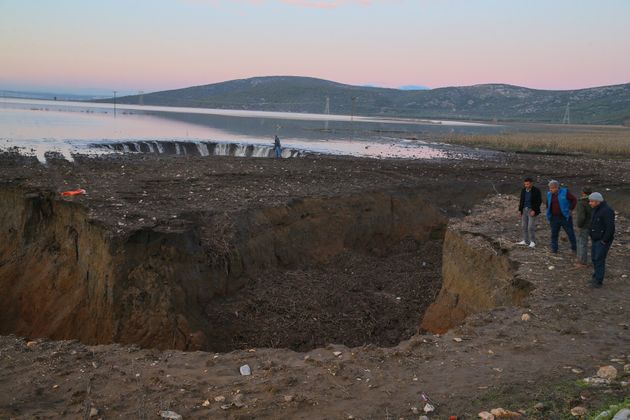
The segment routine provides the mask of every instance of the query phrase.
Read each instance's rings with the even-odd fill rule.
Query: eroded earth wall
[[[89,344],[117,342],[137,344],[146,347],[189,349],[204,349],[211,340],[204,308],[214,296],[233,293],[247,285],[247,274],[270,267],[298,267],[323,262],[347,250],[369,251],[387,247],[408,237],[421,241],[433,235],[442,235],[446,220],[443,213],[426,201],[419,192],[377,192],[333,198],[311,198],[289,202],[285,206],[254,210],[231,215],[229,232],[216,228],[217,215],[199,215],[189,220],[182,219],[177,228],[158,225],[116,234],[116,228],[91,219],[89,208],[60,198],[52,192],[27,190],[4,185],[0,189],[0,234],[3,239],[0,250],[0,334],[14,333],[29,337],[49,337],[55,339],[78,339]]]
[[[516,263],[509,258],[508,251],[502,247],[500,243],[479,233],[466,231],[460,223],[448,227],[445,235],[443,248],[442,271],[443,277],[441,290],[435,302],[429,308],[422,319],[421,328],[434,333],[443,333],[463,322],[468,315],[490,310],[497,307],[519,305],[529,293],[532,285],[516,277]]]

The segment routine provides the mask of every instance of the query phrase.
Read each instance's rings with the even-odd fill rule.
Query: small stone
[[[294,400],[294,396],[292,395],[285,395],[283,398],[285,402],[292,402]]]
[[[554,270],[555,268],[555,266],[551,265],[553,266],[549,266],[548,269],[550,270]]]
[[[239,370],[240,370],[240,374],[243,376],[247,376],[251,375],[251,369],[249,365],[247,364],[243,365],[242,365]]]
[[[578,368],[572,368],[571,371],[572,372],[576,374],[580,374],[583,373],[583,370]]]
[[[616,368],[612,366],[608,365],[610,366],[604,366],[599,369],[597,373],[597,377],[605,379],[611,380],[616,378],[618,373]]]
[[[174,420],[182,420],[183,418],[181,415],[173,411],[160,411],[159,414],[162,418]]]
[[[342,352],[340,351],[334,351],[333,354],[335,357],[340,357],[342,354]]]
[[[524,321],[530,321],[531,317],[528,313],[524,313],[523,315],[522,313],[521,320]]]
[[[209,400],[205,400],[202,404],[203,407],[208,407],[210,405],[210,401]]]
[[[580,406],[576,406],[570,410],[571,415],[575,417],[582,417],[586,415],[587,413],[587,409],[584,407]]]
[[[536,410],[540,411],[545,409],[545,407],[544,403],[540,402],[536,404],[535,404],[533,408]]]
[[[462,338],[456,337],[452,339],[454,340],[452,341],[459,342],[457,343],[462,342]]]
[[[51,387],[54,389],[56,389],[60,387],[58,386],[60,385],[56,384]]]
[[[214,397],[214,401],[220,403],[220,402],[224,402],[226,398],[225,397],[221,395],[222,396],[218,396]]]
[[[482,420],[494,420],[495,418],[495,416],[489,412],[485,411],[478,413],[478,417]]]
[[[420,413],[420,412],[419,408],[414,406],[415,407],[411,407],[411,410],[414,415],[416,415]]]
[[[92,407],[89,414],[89,417],[95,417],[97,416],[99,412],[98,413],[98,409],[97,409],[93,407]]]
[[[624,408],[615,414],[612,420],[626,420],[630,419],[630,409],[626,408]]]
[[[431,404],[430,403],[426,403],[423,409],[424,412],[427,413],[427,414],[432,412],[435,411],[435,407]]]
[[[510,418],[521,417],[521,414],[519,413],[504,409],[505,408],[496,408],[491,410],[491,414],[496,418]]]
[[[625,279],[626,278],[629,276],[627,274],[623,274],[621,277]]]
[[[27,347],[31,348],[37,345],[37,342],[35,341],[28,341],[26,344]]]
[[[624,372],[630,372],[630,364],[625,364],[624,367]]]

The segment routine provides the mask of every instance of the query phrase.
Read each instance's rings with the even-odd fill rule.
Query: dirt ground
[[[358,288],[367,283],[376,289],[400,268],[400,285],[388,292],[387,323],[410,316],[391,311],[391,307],[418,304],[418,320],[423,310],[418,299],[423,285],[410,294],[404,278],[432,251],[402,243],[391,258],[365,255],[341,256],[327,266],[279,270],[247,290],[247,300],[222,302],[223,308],[208,308],[223,313],[243,311],[243,305],[265,314],[280,305],[266,324],[249,326],[267,338],[258,342],[231,337],[240,350],[224,353],[164,351],[117,345],[86,346],[75,341],[52,341],[6,336],[0,337],[0,415],[7,418],[86,418],[96,409],[95,417],[159,418],[160,410],[172,410],[188,418],[254,418],[381,419],[418,418],[417,409],[422,410],[421,393],[427,394],[437,408],[429,418],[476,418],[478,412],[500,406],[513,410],[523,410],[527,418],[570,418],[569,409],[582,404],[593,412],[608,401],[617,401],[630,394],[623,365],[630,363],[630,334],[627,307],[630,296],[630,230],[627,222],[629,161],[579,157],[508,155],[493,160],[416,162],[317,157],[281,161],[258,159],[160,157],[100,158],[97,164],[80,157],[75,164],[58,161],[45,168],[31,160],[7,156],[0,161],[2,183],[57,190],[87,188],[89,204],[92,217],[121,235],[141,226],[176,226],[175,220],[200,212],[236,212],[244,209],[277,205],[293,197],[330,196],[403,185],[431,185],[443,211],[453,217],[472,212],[465,220],[455,219],[451,222],[499,239],[511,259],[520,263],[518,275],[536,286],[523,308],[500,308],[470,317],[465,324],[442,336],[415,334],[395,346],[401,335],[387,337],[387,327],[375,332],[370,317],[381,317],[387,309],[364,297],[354,302],[327,302],[299,301],[290,293],[303,281],[331,278],[345,288]],[[603,192],[620,212],[617,238],[611,251],[605,287],[594,291],[585,286],[591,273],[573,268],[573,257],[564,241],[557,256],[547,252],[548,232],[545,222],[539,225],[539,247],[533,250],[512,245],[520,239],[515,199],[523,174],[533,175],[542,181],[557,177],[575,190],[587,182]],[[263,332],[273,324],[275,332],[288,329],[295,317],[319,315],[335,321],[334,311],[345,305],[350,318],[362,318],[367,324],[354,343],[370,342],[370,334],[377,334],[388,348],[367,344],[352,348],[337,344],[347,329],[343,322],[336,323],[337,331],[316,340],[304,335],[291,342],[295,351],[283,348],[287,338]],[[592,387],[575,382],[607,364],[617,365],[621,377],[608,386]],[[429,261],[425,294],[435,295],[438,258]],[[478,198],[463,203],[455,191],[460,186],[479,188]],[[265,287],[285,285],[291,280],[292,288],[265,300]],[[252,376],[240,376],[239,366],[250,365]],[[531,315],[531,321],[520,320],[525,311]],[[235,317],[225,322],[249,322]],[[405,326],[403,337],[414,333]]]

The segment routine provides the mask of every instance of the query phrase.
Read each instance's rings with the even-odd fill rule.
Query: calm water
[[[264,145],[272,144],[275,134],[280,136],[283,146],[306,151],[372,157],[431,158],[475,154],[472,150],[417,141],[401,140],[401,136],[423,134],[498,132],[504,131],[504,126],[459,122],[389,119],[292,113],[121,105],[117,105],[115,114],[113,105],[72,102],[28,100],[0,98],[0,149],[18,147],[23,153],[34,154],[43,161],[45,152],[56,151],[70,159],[73,153],[90,153],[96,150],[89,148],[93,143],[119,141],[164,140],[210,141],[217,142]]]

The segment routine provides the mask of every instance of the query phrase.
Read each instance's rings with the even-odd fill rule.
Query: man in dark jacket
[[[523,240],[517,244],[522,245],[529,245],[530,249],[536,247],[535,238],[536,218],[540,213],[540,207],[542,203],[542,198],[540,190],[533,185],[533,179],[529,177],[524,179],[524,186],[520,193],[519,212],[521,220],[523,236]]]
[[[554,254],[558,252],[558,241],[560,229],[564,229],[568,237],[571,244],[571,248],[575,253],[577,249],[576,239],[573,228],[572,212],[575,208],[577,204],[577,198],[571,194],[567,188],[561,187],[558,181],[553,180],[548,183],[549,191],[547,195],[547,219],[549,220],[551,228],[551,250]]]
[[[615,231],[615,216],[614,211],[604,200],[602,194],[595,192],[589,195],[589,205],[593,210],[590,231],[590,235],[592,243],[591,253],[594,270],[591,283],[591,287],[598,288],[602,287],[605,271],[605,261],[613,240]]]
[[[577,204],[577,217],[576,224],[578,228],[578,234],[576,235],[577,243],[577,256],[576,267],[581,268],[587,268],[588,247],[588,243],[590,231],[592,214],[592,210],[589,204],[589,196],[593,191],[588,187],[584,187],[582,191],[582,195]]]

